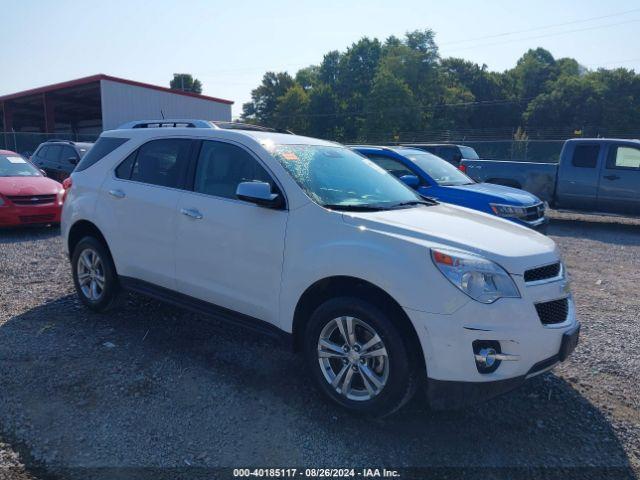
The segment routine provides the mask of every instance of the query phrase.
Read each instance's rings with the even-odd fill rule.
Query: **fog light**
[[[501,347],[499,341],[485,340],[475,340],[472,345],[475,358],[476,367],[479,373],[485,374],[495,372],[499,366],[501,362],[495,358],[495,355],[501,353]]]
[[[516,361],[520,359],[519,355],[514,355],[502,352],[500,344],[498,341],[488,340],[475,340],[472,345],[473,347],[475,361],[478,372],[484,374],[491,373],[497,370],[502,361]]]

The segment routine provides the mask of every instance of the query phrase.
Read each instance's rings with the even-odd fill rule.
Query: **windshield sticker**
[[[282,152],[281,155],[285,160],[294,161],[295,161],[299,160],[298,156],[293,152],[285,151],[286,152]]]
[[[14,156],[8,156],[6,157],[11,163],[16,164],[22,164],[27,163],[23,158]]]

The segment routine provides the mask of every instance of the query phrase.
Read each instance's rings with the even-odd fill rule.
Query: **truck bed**
[[[551,202],[553,199],[558,169],[558,164],[548,163],[524,162],[489,160],[463,160],[461,165],[467,175],[477,181],[498,184],[522,189],[535,195],[544,201]]]

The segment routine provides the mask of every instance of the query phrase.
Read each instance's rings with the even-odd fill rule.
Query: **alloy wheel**
[[[97,252],[90,248],[86,248],[81,253],[78,259],[77,266],[77,273],[78,283],[83,294],[86,298],[94,302],[99,300],[104,293],[105,285],[105,275],[102,260]]]
[[[368,401],[381,393],[385,386],[389,375],[389,358],[384,342],[372,326],[360,319],[349,316],[341,316],[328,322],[320,333],[317,348],[318,361],[325,379],[338,394],[350,400],[359,401]]]

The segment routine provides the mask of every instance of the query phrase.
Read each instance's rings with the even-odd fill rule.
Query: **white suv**
[[[321,390],[339,404],[355,412],[377,415],[390,414],[405,403],[420,383],[426,383],[429,404],[437,408],[457,407],[507,391],[564,360],[577,344],[579,328],[560,257],[553,240],[526,228],[490,215],[422,198],[379,166],[343,146],[321,140],[238,125],[193,120],[137,122],[103,134],[72,175],[62,215],[62,233],[71,259],[74,284],[83,303],[93,310],[103,311],[117,304],[123,290],[133,290],[225,320],[287,338],[304,355],[309,372]]]

